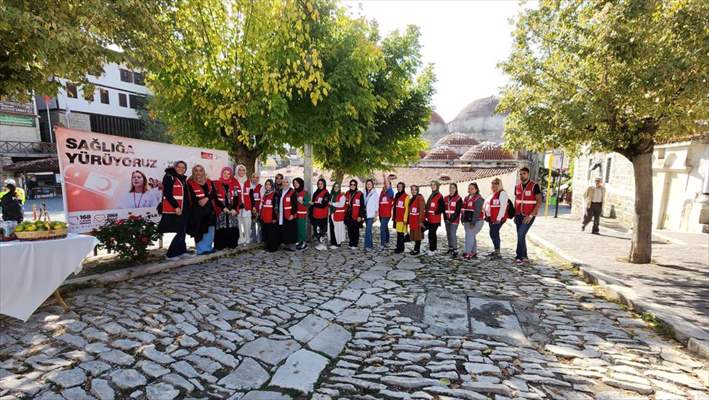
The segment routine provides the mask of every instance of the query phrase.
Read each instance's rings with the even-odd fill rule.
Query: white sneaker
[[[336,249],[340,249],[341,247],[339,246],[331,245],[330,244],[329,249],[335,250]]]
[[[357,250],[357,247],[353,246],[349,246],[350,249],[353,250]]]
[[[428,251],[426,254],[428,255],[426,256],[433,256],[436,254],[432,251]]]
[[[328,247],[322,244],[319,244],[315,246],[315,249],[319,250],[323,251],[321,250],[326,250],[327,248]]]
[[[196,254],[187,252],[189,253],[184,253],[178,257],[185,259],[189,258],[193,258],[196,257]]]
[[[175,261],[180,259],[182,257],[178,256],[168,257],[166,255],[165,259],[171,261]]]

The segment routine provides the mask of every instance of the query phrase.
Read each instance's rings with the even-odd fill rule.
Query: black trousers
[[[599,231],[599,227],[600,217],[602,213],[602,202],[592,202],[590,206],[586,211],[583,221],[583,228],[593,219],[593,223],[592,232],[597,234]]]
[[[314,236],[317,242],[322,242],[323,238],[327,239],[327,224],[328,218],[318,219],[312,218],[311,222],[313,229]]]
[[[397,232],[396,250],[394,250],[398,253],[403,252],[405,248],[404,237],[405,239],[405,234],[401,232]]]
[[[278,223],[263,223],[262,226],[262,238],[266,245],[266,251],[273,252],[277,251],[280,245],[280,236],[278,230]]]
[[[433,224],[429,223],[428,226],[428,232],[429,250],[432,251],[436,251],[437,249],[437,233],[436,235],[437,230],[440,225],[441,224]]]
[[[359,242],[360,232],[360,224],[356,221],[350,221],[347,225],[347,229],[349,240],[349,246],[353,247],[357,247]]]
[[[420,252],[421,244],[421,240],[416,240],[418,241],[415,241],[414,251],[419,252]]]

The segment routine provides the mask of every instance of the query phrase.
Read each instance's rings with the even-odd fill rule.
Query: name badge
[[[397,206],[398,207],[402,207],[404,206],[404,202],[402,201],[398,201]]]
[[[526,192],[525,190],[525,195],[530,195],[533,193],[529,190],[527,190]]]

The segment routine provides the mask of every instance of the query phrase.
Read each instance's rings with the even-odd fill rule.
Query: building
[[[668,144],[656,145],[653,154],[653,229],[663,229],[690,232],[709,232],[709,135],[706,134],[695,139]],[[572,212],[580,218],[584,211],[583,192],[598,177],[602,178],[607,189],[607,193],[602,216],[616,219],[628,228],[633,225],[634,212],[635,184],[632,163],[619,153],[593,153],[579,156],[575,160],[573,179],[574,192]]]
[[[490,141],[496,143],[503,143],[503,138],[504,124],[506,115],[502,114],[497,114],[495,111],[500,99],[494,96],[479,99],[472,102],[465,106],[458,114],[455,119],[448,123],[448,130],[451,132],[459,132],[469,134],[479,142]]]
[[[132,70],[123,65],[111,63],[104,66],[104,72],[99,76],[87,75],[88,81],[94,86],[92,90],[87,86],[78,86],[61,78],[57,78],[64,86],[58,91],[57,96],[46,101],[43,97],[37,96],[36,100],[40,117],[40,131],[43,141],[51,141],[49,135],[49,122],[46,111],[49,107],[49,117],[52,125],[61,125],[69,128],[135,138],[139,138],[142,130],[142,123],[137,110],[143,108],[150,91],[145,85],[145,78],[142,72]]]
[[[469,134],[459,133],[453,133],[443,137],[437,141],[433,147],[447,146],[453,149],[461,156],[472,147],[479,144],[479,142]]]
[[[423,135],[423,139],[427,141],[430,147],[434,146],[438,141],[449,133],[447,125],[445,121],[439,114],[434,111],[433,110],[429,120],[429,125],[426,131]]]

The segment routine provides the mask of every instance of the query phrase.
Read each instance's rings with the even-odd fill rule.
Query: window
[[[93,102],[94,100],[94,91],[89,91],[88,89],[84,89],[83,91],[85,101]]]
[[[133,82],[138,85],[142,85],[141,86],[145,85],[144,78],[144,74],[142,73],[137,72],[133,72]]]
[[[67,96],[70,98],[77,98],[77,88],[75,84],[68,83],[66,86],[66,88]]]
[[[120,77],[121,81],[126,82],[133,82],[133,72],[125,69],[120,69]]]
[[[607,159],[605,175],[605,183],[609,183],[610,179],[611,172],[611,168],[612,158],[610,157],[608,158]]]
[[[125,93],[119,93],[119,106],[122,107],[126,107],[128,106],[127,101],[127,97]]]
[[[130,101],[130,108],[137,109],[143,109],[145,104],[145,98],[141,96],[134,95],[130,95],[129,99]]]
[[[109,93],[107,89],[99,89],[100,95],[100,99],[101,103],[106,104],[110,104],[109,95]]]

